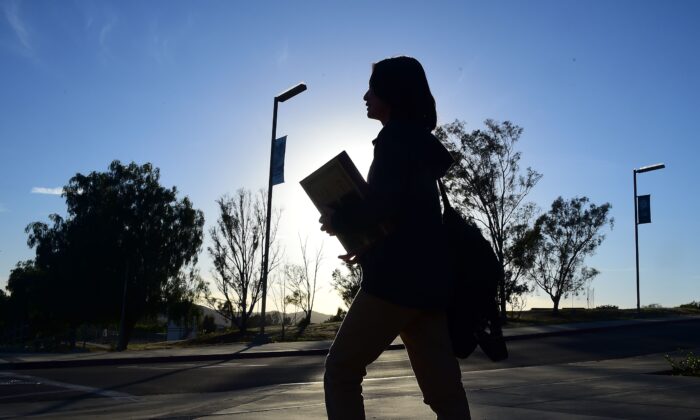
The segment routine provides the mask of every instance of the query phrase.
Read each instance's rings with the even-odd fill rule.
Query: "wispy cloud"
[[[99,39],[100,46],[103,48],[107,48],[107,41],[109,34],[112,30],[116,22],[117,21],[113,20],[103,25],[100,30]]]
[[[95,51],[95,58],[99,60],[103,65],[108,65],[112,63],[115,58],[112,53],[115,46],[115,38],[118,34],[119,24],[119,15],[113,6],[112,2],[79,2],[75,3],[78,13],[82,14],[82,25],[86,39],[91,45],[96,47]]]
[[[8,210],[1,202],[0,205],[0,213],[7,212]]]
[[[150,53],[153,58],[158,64],[162,64],[169,60],[169,40],[163,36],[160,29],[159,20],[155,18],[150,25]]]
[[[107,64],[113,60],[113,56],[111,52],[110,43],[111,35],[117,23],[116,17],[111,17],[108,21],[103,24],[99,26],[99,36],[98,38],[100,50],[99,53],[99,57],[103,64]]]
[[[9,1],[0,2],[0,6],[5,17],[10,27],[13,31],[19,42],[20,46],[20,50],[24,55],[31,56],[34,54],[34,50],[30,40],[30,35],[29,30],[26,24],[21,18],[19,8],[19,3],[16,1],[7,0]]]
[[[63,192],[63,188],[59,187],[54,188],[40,187],[34,187],[31,189],[31,193],[36,194],[58,195],[61,195]]]

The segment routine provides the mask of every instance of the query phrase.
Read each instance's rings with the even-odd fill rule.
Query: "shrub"
[[[669,354],[665,355],[665,358],[671,366],[673,375],[692,376],[700,376],[700,357],[696,356],[692,351],[689,351],[679,359],[674,359]]]
[[[600,305],[595,308],[596,310],[611,311],[615,311],[619,310],[619,307],[616,305]]]
[[[696,302],[697,301],[692,301],[692,302],[680,305],[680,308],[685,309],[689,309],[700,310],[700,301]]]
[[[347,313],[347,312],[342,309],[343,308],[338,308],[336,315],[331,316],[330,318],[323,322],[337,322],[342,321]]]
[[[201,328],[202,332],[204,333],[208,333],[216,331],[216,327],[214,317],[210,315],[205,315],[202,321]]]

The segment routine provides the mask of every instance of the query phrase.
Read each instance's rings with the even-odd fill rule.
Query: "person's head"
[[[415,58],[403,56],[384,59],[374,64],[369,83],[369,89],[364,98],[368,106],[367,114],[369,118],[377,119],[385,123],[389,120],[400,120],[416,123],[430,131],[435,129],[437,121],[435,101],[430,90],[424,70],[420,63]]]

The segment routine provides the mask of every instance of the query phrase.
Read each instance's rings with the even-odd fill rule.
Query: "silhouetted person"
[[[460,367],[452,352],[445,312],[448,301],[450,279],[447,270],[445,242],[442,236],[440,199],[436,180],[444,174],[453,162],[451,155],[431,132],[436,126],[435,102],[421,64],[412,57],[387,58],[374,64],[365,98],[368,118],[379,120],[384,125],[374,142],[374,158],[368,174],[369,198],[360,208],[329,210],[320,219],[321,229],[333,234],[365,229],[380,224],[386,227],[389,233],[366,249],[354,251],[340,257],[349,262],[360,262],[363,274],[361,287],[350,308],[329,351],[324,379],[326,409],[329,419],[365,419],[361,384],[368,365],[378,358],[391,342],[400,334],[425,401],[437,415],[438,419],[470,419],[466,395],[462,385]]]

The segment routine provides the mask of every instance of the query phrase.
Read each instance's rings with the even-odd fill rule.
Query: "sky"
[[[285,183],[274,188],[273,205],[282,209],[280,236],[288,262],[299,262],[299,238],[308,238],[311,250],[323,246],[324,256],[316,311],[333,314],[342,302],[330,286],[330,272],[340,266],[341,245],[319,230],[317,213],[298,181],[344,149],[365,175],[372,159],[372,140],[382,126],[366,117],[363,99],[373,62],[395,55],[412,55],[422,62],[437,103],[439,125],[462,119],[470,130],[481,128],[485,119],[509,120],[525,129],[518,144],[523,168],[529,166],[544,175],[529,197],[545,212],[556,197],[588,196],[595,204],[611,203],[615,224],[596,254],[585,263],[600,270],[591,295],[567,300],[561,306],[612,305],[627,308],[636,306],[632,170],[663,161],[665,169],[638,175],[639,194],[651,194],[652,223],[639,227],[641,303],[673,306],[700,299],[699,243],[700,233],[697,158],[700,109],[700,3],[695,1],[370,1],[145,1],[0,1],[0,288],[17,262],[34,257],[23,228],[32,221],[47,221],[50,213],[66,214],[60,190],[74,174],[106,170],[111,161],[150,163],[161,169],[161,184],[176,187],[204,212],[207,229],[216,222],[215,199],[244,187],[254,191],[267,186],[273,96],[303,80],[309,90],[280,105],[277,135],[287,135]],[[552,307],[549,298],[542,291],[528,296],[527,307]],[[210,279],[211,261],[204,249],[199,259],[202,276]]]

